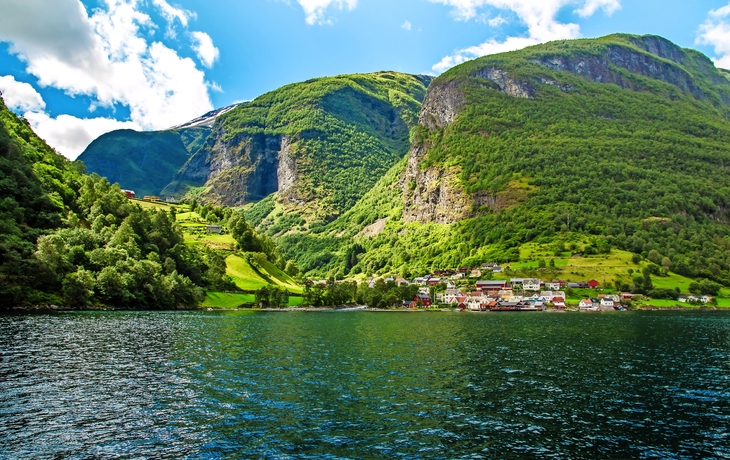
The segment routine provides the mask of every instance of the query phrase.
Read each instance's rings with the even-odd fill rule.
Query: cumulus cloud
[[[727,19],[730,15],[730,3],[724,7],[709,12],[709,18],[700,27],[699,35],[695,43],[712,46],[717,55],[714,59],[716,65],[723,68],[730,69],[730,24]]]
[[[7,107],[11,110],[22,113],[30,111],[37,111],[44,110],[46,105],[41,96],[30,84],[16,81],[13,76],[0,76],[0,91]]]
[[[131,125],[143,129],[161,129],[183,123],[213,109],[204,75],[191,58],[184,58],[160,42],[150,41],[148,31],[155,27],[150,17],[140,10],[144,0],[104,0],[105,8],[95,9],[90,17],[79,0],[1,0],[0,5],[0,41],[10,42],[10,50],[26,63],[28,73],[36,77],[39,85],[57,88],[72,96],[83,95],[91,98],[94,106],[113,107],[118,104],[129,107]],[[90,125],[84,132],[94,134],[103,128],[116,129],[108,119],[53,119],[39,115],[30,120],[47,142],[69,157],[77,150],[63,150],[72,146],[67,136],[62,136],[59,127],[80,124]],[[165,0],[152,0],[168,20],[186,25],[191,14],[170,6]],[[212,41],[201,48],[201,61],[206,64],[217,57]]]
[[[576,38],[580,36],[580,27],[576,24],[559,22],[556,17],[563,8],[574,4],[577,8],[574,12],[583,17],[590,16],[600,9],[610,15],[621,7],[620,0],[428,0],[434,3],[439,3],[453,7],[452,14],[457,20],[466,21],[476,17],[479,8],[489,7],[513,12],[527,28],[527,35],[508,37],[501,41],[491,39],[479,45],[459,50],[453,54],[445,57],[432,67],[435,71],[440,72],[471,59],[486,55],[510,51],[553,40]],[[497,26],[507,22],[499,15],[491,25]]]
[[[357,5],[357,0],[297,0],[297,1],[303,9],[305,13],[305,19],[307,23],[311,25],[318,24],[331,24],[331,20],[325,18],[325,12],[331,5],[341,10],[345,8],[352,11]]]
[[[402,26],[401,26],[404,30],[409,31],[413,30],[412,29],[412,25],[410,21],[406,20]]]
[[[72,160],[79,156],[91,142],[103,134],[114,130],[123,129],[141,130],[140,126],[133,122],[123,122],[109,118],[101,118],[83,119],[68,115],[60,115],[54,118],[42,112],[27,112],[25,115],[35,132],[57,150]]]
[[[206,67],[211,68],[216,60],[219,58],[219,50],[214,45],[213,41],[209,35],[203,32],[192,32],[191,36],[193,43],[192,47],[199,59]]]

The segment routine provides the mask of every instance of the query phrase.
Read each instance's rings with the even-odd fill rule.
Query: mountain
[[[407,75],[393,72],[319,78],[286,86],[249,102],[214,111],[188,123],[162,132],[114,131],[95,140],[79,158],[89,169],[142,195],[156,194],[180,196],[188,194],[204,202],[232,206],[240,206],[264,200],[262,208],[278,208],[291,224],[330,220],[351,207],[388,169],[407,153],[410,143],[410,130],[416,125],[421,104],[431,77]]]
[[[307,215],[306,221],[331,218],[348,209],[397,161],[405,155],[410,144],[410,128],[414,127],[430,77],[420,77],[390,72],[321,78],[286,86],[237,107],[218,118],[205,144],[186,164],[173,182],[163,193],[180,194],[191,192],[205,201],[232,206],[239,206],[259,201],[276,192],[275,202],[286,208],[298,207],[297,215]],[[289,217],[294,222],[300,218]]]
[[[210,133],[210,128],[204,124],[196,124],[200,121],[207,123],[210,118],[202,118],[202,120],[194,121],[189,126],[158,132],[139,132],[131,130],[118,130],[103,135],[92,142],[78,158],[85,164],[89,172],[101,175],[113,183],[119,183],[123,188],[133,190],[138,196],[151,195],[159,195],[163,188],[168,185],[194,152],[197,151]]]
[[[586,254],[621,249],[643,255],[677,274],[705,277],[730,285],[730,197],[730,84],[727,71],[717,69],[705,55],[655,36],[614,35],[597,39],[554,42],[466,62],[435,79],[428,88],[408,157],[396,166],[354,206],[335,221],[315,231],[278,233],[278,240],[304,271],[342,276],[351,273],[410,273],[492,261],[518,261],[525,243],[569,245]],[[260,227],[276,235],[266,218],[249,213],[251,220],[258,218]]]

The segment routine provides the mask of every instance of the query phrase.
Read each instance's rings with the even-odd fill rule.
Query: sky
[[[439,74],[467,60],[558,39],[601,37],[616,32],[660,35],[684,47],[696,48],[712,58],[719,67],[730,68],[730,0],[48,0],[1,0],[0,5],[0,90],[8,107],[29,121],[36,132],[59,152],[74,160],[97,136],[116,129],[163,130],[186,122],[211,110],[251,99],[284,85],[323,76],[391,70],[415,74]]]

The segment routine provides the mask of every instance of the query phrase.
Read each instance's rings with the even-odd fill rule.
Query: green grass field
[[[247,291],[254,291],[273,284],[283,288],[287,290],[291,293],[298,294],[302,293],[302,288],[287,275],[274,266],[268,263],[264,264],[266,271],[260,274],[256,271],[242,255],[231,255],[225,260],[228,268],[227,272],[233,279],[236,285],[241,289]]]
[[[252,304],[255,300],[255,296],[252,294],[228,293],[208,292],[201,306],[207,308],[212,308],[235,309],[247,304]],[[290,296],[288,306],[300,306],[302,303],[302,297],[296,296]]]
[[[612,288],[616,278],[621,277],[625,282],[630,280],[629,268],[639,274],[650,262],[644,261],[636,265],[631,261],[633,253],[614,249],[610,254],[594,255],[584,257],[580,256],[566,257],[570,254],[566,253],[557,258],[550,250],[548,246],[531,243],[522,246],[520,250],[521,262],[508,264],[507,267],[513,270],[537,270],[540,259],[544,259],[548,265],[551,258],[555,263],[555,267],[558,271],[556,278],[565,279],[570,282],[587,281],[593,279],[598,280],[602,287]],[[682,293],[688,293],[688,289],[691,279],[670,272],[667,276],[652,276],[654,287],[662,289],[673,289],[678,286]],[[727,293],[720,294],[724,297],[730,297],[730,288]]]
[[[213,292],[208,292],[205,299],[202,304],[203,307],[210,307],[230,309],[238,308],[241,305],[254,302],[255,296],[251,294],[223,293]]]

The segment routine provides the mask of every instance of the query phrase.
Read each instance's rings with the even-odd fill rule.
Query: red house
[[[590,280],[588,283],[589,288],[594,289],[598,288],[599,284],[598,281],[594,280]]]
[[[414,298],[412,303],[411,304],[411,308],[415,308],[418,305],[419,300],[424,307],[430,307],[432,303],[430,296],[419,294],[417,294]]]
[[[132,199],[135,198],[135,192],[130,190],[121,190],[127,197],[128,198]]]

